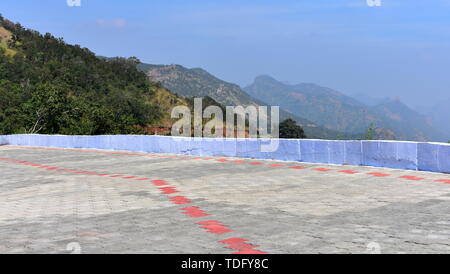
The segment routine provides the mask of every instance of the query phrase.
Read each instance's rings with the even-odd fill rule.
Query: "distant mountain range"
[[[423,141],[446,141],[445,135],[433,127],[429,120],[424,116],[413,110],[398,100],[382,100],[370,106],[332,89],[312,84],[301,84],[291,85],[280,82],[269,76],[260,76],[255,79],[254,83],[243,89],[250,95],[273,105],[279,105],[294,114],[312,121],[329,129],[346,132],[353,134],[362,132],[372,124],[376,126],[379,135],[375,138]]]
[[[430,118],[429,121],[436,127],[437,127],[446,134],[448,140],[450,140],[450,99],[445,99],[432,106],[427,107],[423,106],[416,106],[414,109]]]
[[[201,68],[195,68],[189,69],[179,65],[161,65],[139,64],[138,68],[146,73],[151,81],[156,82],[160,82],[163,86],[179,96],[186,98],[208,96],[224,106],[234,106],[238,105],[247,106],[251,105],[258,106],[263,106],[272,105],[258,98],[252,97],[235,84],[229,83],[219,79]],[[303,127],[308,138],[322,138],[326,139],[347,138],[360,138],[362,134],[346,134],[333,129],[328,129],[284,109],[280,107],[280,120],[291,118],[298,122],[297,123]]]

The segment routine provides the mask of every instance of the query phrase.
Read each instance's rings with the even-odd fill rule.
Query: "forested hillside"
[[[175,104],[185,104],[186,102],[156,84],[149,81],[144,73],[135,68],[139,61],[135,58],[126,58],[101,59],[96,57],[94,53],[77,45],[70,45],[48,33],[44,35],[11,22],[0,16],[0,134],[27,133],[57,134],[123,134],[148,132],[149,127],[164,124],[170,114],[170,108]]]
[[[206,71],[200,68],[189,69],[179,65],[155,65],[142,63],[137,67],[148,75],[149,79],[155,82],[159,82],[164,86],[181,97],[186,98],[207,96],[224,106],[234,106],[238,105],[247,106],[251,105],[258,106],[268,106],[267,102],[251,96],[242,90],[238,85],[226,82],[218,78]],[[353,139],[356,138],[361,138],[363,130],[358,134],[349,134],[325,128],[296,115],[291,111],[286,111],[286,109],[280,108],[280,120],[291,119],[295,120],[304,130],[308,138],[328,139],[343,138]]]

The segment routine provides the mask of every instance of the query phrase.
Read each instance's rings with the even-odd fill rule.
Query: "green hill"
[[[184,100],[172,94],[155,83],[149,81],[144,73],[135,68],[139,61],[135,58],[115,58],[107,60],[99,58],[89,50],[76,45],[70,45],[48,33],[44,35],[11,22],[0,16],[0,134],[27,133],[58,134],[115,134],[146,133],[151,126],[171,125],[168,121],[171,107],[176,104],[187,104]]]
[[[263,100],[251,96],[244,91],[236,84],[226,82],[214,76],[201,68],[188,69],[180,65],[163,65],[139,64],[138,68],[146,73],[151,81],[159,82],[165,87],[181,97],[187,98],[208,96],[224,106],[234,106],[238,105],[247,106],[251,105],[258,106],[265,106],[269,105]],[[303,128],[308,138],[328,139],[343,138],[360,138],[363,134],[347,134],[331,129],[327,129],[299,116],[292,112],[280,107],[280,119],[284,120],[289,118],[293,119]],[[279,104],[269,104],[273,106]]]

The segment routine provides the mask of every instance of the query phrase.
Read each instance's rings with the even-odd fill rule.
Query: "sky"
[[[266,74],[288,83],[314,83],[334,89],[349,95],[361,93],[376,97],[397,97],[411,106],[430,106],[450,99],[450,0],[381,0],[381,6],[368,5],[367,0],[156,0],[80,0],[80,6],[69,6],[66,0],[1,0],[0,13],[5,17],[26,27],[63,38],[66,42],[83,46],[102,56],[137,56],[143,63],[160,64],[180,64],[187,67],[201,67],[223,80],[245,86],[251,83],[256,76]]]

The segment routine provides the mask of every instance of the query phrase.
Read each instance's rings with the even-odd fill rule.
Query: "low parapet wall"
[[[43,135],[9,135],[0,137],[0,144],[27,146],[67,148],[82,148],[137,151],[146,152],[181,154],[209,156],[222,156],[293,161],[332,164],[364,165],[369,166],[450,173],[450,145],[443,143],[429,143],[390,141],[352,141],[279,139],[279,145],[277,150],[273,152],[261,152],[261,145],[270,143],[268,139],[223,139],[172,137],[141,135],[117,135],[83,136]]]

